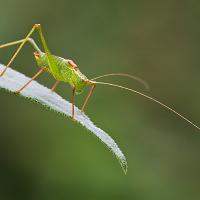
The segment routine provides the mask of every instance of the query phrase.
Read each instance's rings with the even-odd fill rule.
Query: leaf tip
[[[120,161],[121,166],[123,171],[125,175],[127,174],[128,166],[126,159],[124,159]]]

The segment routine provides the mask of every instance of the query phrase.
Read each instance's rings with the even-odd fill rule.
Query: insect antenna
[[[148,92],[150,89],[150,87],[148,83],[142,79],[138,77],[128,74],[124,73],[108,73],[110,74],[106,74],[95,77],[90,80],[93,80],[91,81],[96,80],[100,78],[111,76],[118,76],[127,77],[137,81],[143,85]]]
[[[94,83],[98,84],[107,85],[119,88],[130,91],[130,92],[135,93],[148,99],[156,103],[161,105],[161,106],[174,113],[174,114],[178,116],[184,120],[188,123],[190,124],[199,130],[200,130],[200,127],[199,127],[191,121],[181,114],[176,111],[165,104],[156,99],[145,94],[139,91],[132,89],[119,85],[111,83],[103,82],[98,82],[94,81]]]

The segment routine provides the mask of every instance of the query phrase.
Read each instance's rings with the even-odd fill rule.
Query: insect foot
[[[2,77],[4,75],[5,71],[6,70],[2,70],[1,72],[0,70],[0,77]]]
[[[18,94],[21,92],[18,90],[13,93]]]

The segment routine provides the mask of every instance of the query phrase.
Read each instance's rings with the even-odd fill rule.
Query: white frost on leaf
[[[42,104],[49,107],[50,109],[63,114],[69,117],[71,117],[72,104],[64,99],[56,93],[47,88],[35,81],[32,81],[31,84],[26,87],[20,94],[25,97],[30,98],[41,103]],[[124,155],[115,142],[108,134],[101,129],[96,126],[95,125],[89,118],[76,107],[75,108],[75,120],[78,122],[96,136],[113,152],[119,161],[124,172],[126,173],[127,171],[127,163],[126,159]],[[30,78],[25,76],[25,75],[14,70],[10,68],[6,71],[6,73],[1,77],[0,78],[0,88],[3,88],[11,92],[14,92],[21,87],[30,80]],[[0,71],[4,70],[4,66],[0,64]]]

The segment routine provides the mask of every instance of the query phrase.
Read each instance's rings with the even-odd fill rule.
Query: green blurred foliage
[[[24,99],[1,91],[0,96],[0,199],[53,200],[76,199],[97,200],[101,199],[174,200],[195,200],[200,198],[200,170],[200,138],[199,131],[159,106],[140,97],[117,89],[104,86],[98,86],[90,102],[86,112],[97,125],[109,133],[117,142],[127,157],[129,165],[128,174],[124,176],[114,156],[94,137],[79,125]],[[199,124],[200,113],[199,109],[200,95],[198,91],[200,67],[199,53],[200,49],[199,31],[200,5],[199,1],[193,0],[173,1],[175,0],[161,1],[155,0],[151,1],[127,0],[123,1],[113,0],[84,0],[59,0],[55,1],[41,0],[28,1],[22,0],[0,0],[0,44],[23,38],[31,28],[34,23],[41,23],[50,49],[57,55],[74,60],[79,66],[82,72],[90,78],[106,73],[117,72],[126,72],[143,78],[150,84],[151,90],[148,94],[157,98],[171,106]],[[31,76],[38,70],[35,63],[30,45],[26,45],[12,66],[17,70]],[[138,83],[122,78],[105,78],[104,80],[124,85],[144,91]],[[6,63],[9,59],[16,47],[0,50],[0,63]],[[71,99],[71,88],[62,83],[57,91],[65,98]],[[40,76],[38,81],[49,87],[53,84],[53,79],[47,75]],[[81,107],[88,90],[82,95],[76,96],[76,104]],[[33,37],[40,44],[38,35],[36,32]]]

